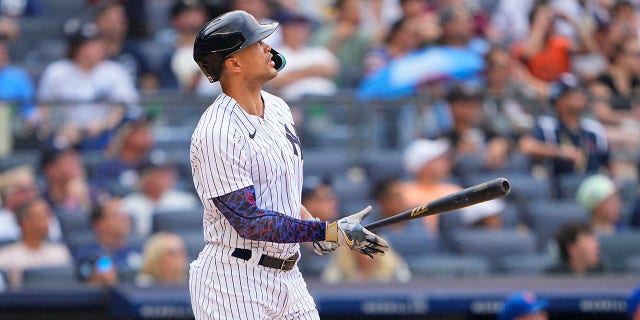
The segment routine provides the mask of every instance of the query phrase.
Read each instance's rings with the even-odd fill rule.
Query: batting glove
[[[325,241],[315,241],[317,242],[313,242],[313,244],[314,252],[319,255],[323,255],[334,251],[341,246],[338,243]]]
[[[366,208],[359,212],[331,223],[327,226],[326,235],[326,241],[348,246],[351,250],[358,250],[359,252],[372,258],[375,255],[383,255],[388,248],[388,244],[385,240],[369,231],[362,226],[361,221],[368,216],[371,211],[371,206],[367,206]]]

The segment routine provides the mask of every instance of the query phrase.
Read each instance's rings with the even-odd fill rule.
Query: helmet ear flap
[[[272,55],[271,59],[274,63],[274,68],[278,71],[282,70],[286,64],[286,60],[284,56],[273,48],[272,47],[270,51]]]

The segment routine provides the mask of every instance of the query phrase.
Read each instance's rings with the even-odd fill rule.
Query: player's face
[[[270,53],[271,47],[262,41],[260,41],[242,50],[236,54],[236,58],[239,60],[242,71],[248,81],[254,81],[264,83],[276,77],[278,72],[275,68],[275,63],[271,60],[272,54]]]

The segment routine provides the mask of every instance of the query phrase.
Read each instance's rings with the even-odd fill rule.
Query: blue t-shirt
[[[140,270],[142,263],[142,256],[140,250],[131,246],[127,245],[117,250],[113,251],[109,250],[97,243],[91,243],[79,247],[73,252],[74,258],[80,272],[80,277],[85,279],[91,275],[95,268],[98,269],[103,266],[101,262],[101,258],[108,257],[111,265],[115,268],[120,277],[130,278]]]
[[[34,102],[34,86],[31,78],[26,72],[19,68],[12,66],[6,66],[0,69],[0,101],[2,101],[19,104],[19,115],[23,118],[28,118],[32,116],[36,110]]]

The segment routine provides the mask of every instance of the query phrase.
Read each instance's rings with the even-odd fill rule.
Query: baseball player
[[[371,207],[336,221],[318,221],[301,204],[303,154],[288,105],[281,99],[261,90],[264,84],[277,76],[278,72],[285,64],[284,57],[262,41],[278,27],[277,23],[259,24],[254,17],[243,11],[232,11],[215,18],[205,24],[197,36],[194,46],[194,59],[210,82],[220,81],[222,92],[202,116],[192,136],[190,154],[194,183],[205,209],[203,220],[206,244],[198,258],[191,263],[189,282],[192,306],[196,319],[320,319],[315,306],[296,263],[299,258],[299,242],[313,242],[317,254],[329,253],[342,244],[371,257],[385,252],[388,247],[386,241],[362,227],[360,221],[368,215]]]

